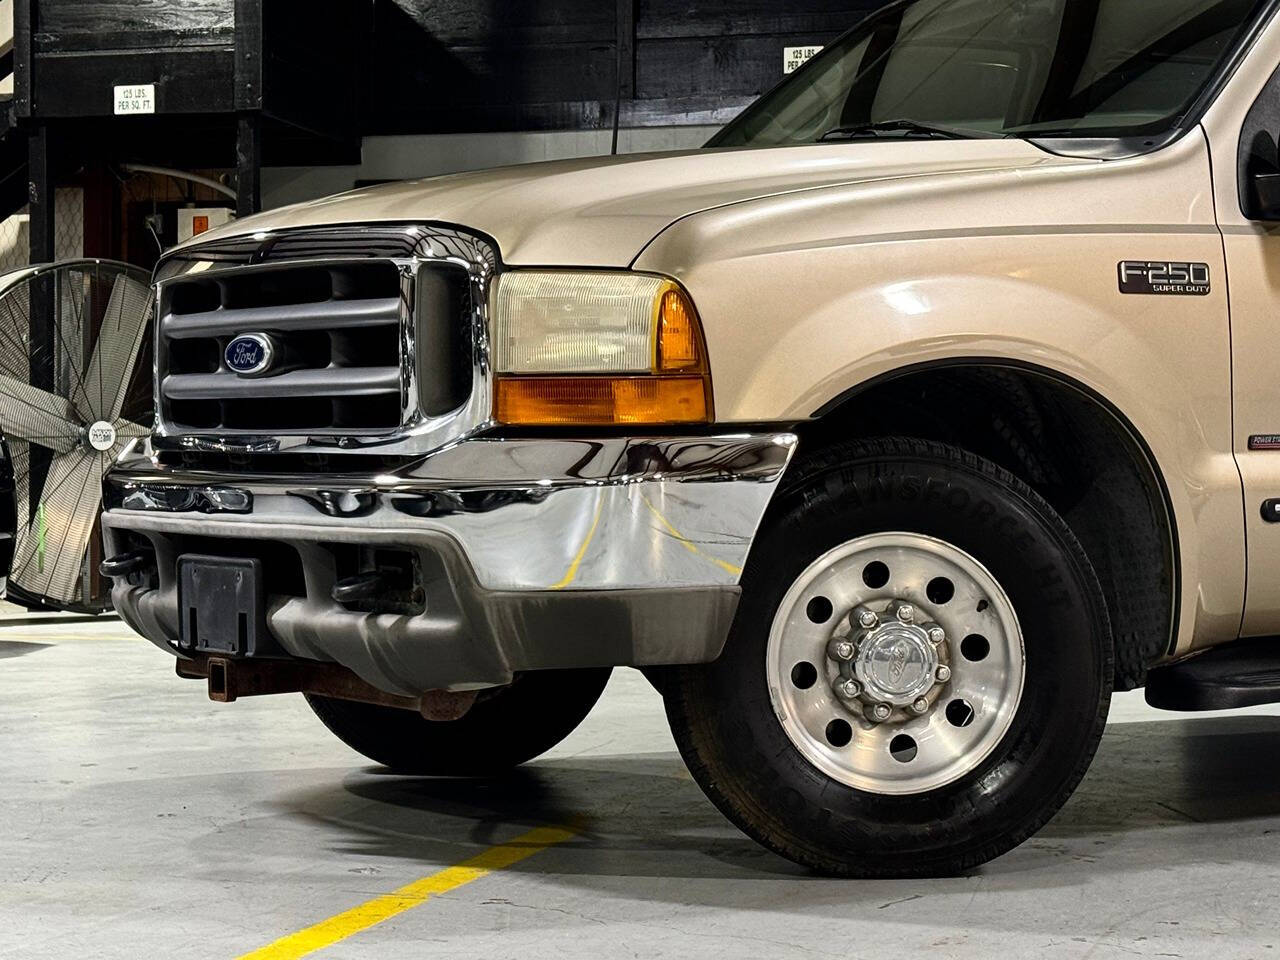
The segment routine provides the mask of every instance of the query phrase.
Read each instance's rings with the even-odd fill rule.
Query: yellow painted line
[[[704,552],[670,523],[664,515],[656,508],[645,494],[639,494],[647,507],[672,536],[694,555],[700,556],[714,563],[731,574],[736,576],[742,573],[742,568],[727,562]]]
[[[430,896],[446,893],[527,858],[549,847],[572,838],[575,832],[563,827],[541,827],[530,831],[504,844],[490,848],[471,858],[285,937],[250,953],[242,955],[238,960],[295,960],[330,946],[426,902]]]
[[[598,494],[597,505],[592,523],[580,547],[562,579],[549,588],[553,590],[563,590],[572,583],[576,577],[582,561],[595,535],[602,513],[605,492],[602,488]]]

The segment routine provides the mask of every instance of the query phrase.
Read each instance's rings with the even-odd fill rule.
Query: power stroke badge
[[[1211,292],[1209,264],[1192,262],[1138,261],[1121,261],[1118,266],[1119,288],[1121,294],[1206,296]]]

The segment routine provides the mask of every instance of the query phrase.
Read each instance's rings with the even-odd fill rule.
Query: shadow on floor
[[[5,659],[19,657],[51,646],[51,644],[28,641],[16,641],[0,640],[0,659]]]
[[[20,626],[60,627],[66,625],[93,623],[119,622],[119,616],[113,612],[99,615],[70,615],[52,614],[40,616],[14,617],[0,617],[0,629]]]
[[[742,835],[705,799],[674,752],[545,761],[520,767],[504,777],[480,780],[408,778],[370,767],[346,777],[339,790],[299,798],[308,814],[342,823],[336,849],[347,854],[421,858],[444,863],[457,858],[457,852],[441,854],[441,843],[488,845],[508,840],[514,832],[546,824],[572,825],[579,835],[565,850],[608,855],[608,865],[598,864],[601,872],[617,875],[709,876],[747,872],[804,876],[804,871],[773,855]],[[360,801],[353,819],[352,800]]]
[[[1075,796],[1042,833],[1057,837],[1104,831],[1128,832],[1180,823],[1220,824],[1271,818],[1280,829],[1280,766],[1273,761],[1280,749],[1280,715],[1180,719],[1109,726],[1092,769]]]
[[[370,767],[348,775],[341,784],[287,794],[281,799],[287,815],[316,820],[333,852],[450,863],[475,851],[470,845],[502,842],[523,826],[575,823],[581,829],[576,840],[517,865],[516,870],[572,875],[686,878],[773,876],[801,881],[818,880],[760,847],[733,828],[703,796],[674,753],[546,760],[525,766],[500,779],[480,780],[405,778]],[[1058,817],[1021,849],[978,871],[983,874],[1017,874],[1022,885],[1053,887],[1080,882],[1093,872],[1167,868],[1228,856],[1270,866],[1280,864],[1280,766],[1270,762],[1280,744],[1280,717],[1185,719],[1117,725],[1109,728],[1090,774]]]

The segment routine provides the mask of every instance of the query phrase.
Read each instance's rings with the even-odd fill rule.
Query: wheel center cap
[[[113,425],[109,422],[100,420],[88,426],[88,442],[95,451],[102,452],[108,451],[116,444],[117,434]]]
[[[909,705],[933,686],[939,661],[937,652],[924,629],[919,626],[899,623],[887,623],[869,632],[860,642],[854,664],[855,674],[871,698],[901,706]]]

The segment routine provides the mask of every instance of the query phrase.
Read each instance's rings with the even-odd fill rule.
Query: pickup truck
[[[664,698],[673,735],[694,779],[730,820],[767,847],[820,873],[908,877],[963,872],[1027,840],[1066,802],[1099,745],[1113,691],[1145,687],[1153,705],[1188,711],[1280,701],[1280,578],[1280,228],[1280,33],[1275,0],[903,0],[871,15],[745,111],[699,151],[562,161],[374,187],[256,215],[169,251],[157,268],[155,433],[129,449],[105,479],[105,563],[118,613],[220,700],[300,690],[338,738],[392,769],[423,775],[490,775],[545,752],[586,717],[614,666],[641,667]]]

